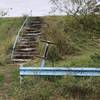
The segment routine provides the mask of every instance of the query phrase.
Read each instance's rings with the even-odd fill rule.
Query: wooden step
[[[41,35],[42,34],[34,34],[32,35],[28,34],[30,35],[24,34],[21,36],[24,38],[35,38]]]
[[[29,27],[25,27],[22,29],[29,31],[33,31],[34,29]]]
[[[32,44],[36,44],[38,42],[36,41],[20,41],[22,42],[19,41],[20,44],[28,44],[28,45]]]
[[[14,51],[19,52],[33,52],[38,50],[36,49],[32,49],[29,48],[25,49],[17,49]]]
[[[37,51],[25,52],[23,52],[15,51],[14,55],[39,55],[39,52]]]
[[[25,62],[30,61],[30,59],[12,59],[13,62]]]
[[[18,38],[20,39],[18,40],[23,39],[27,39],[28,40],[32,39],[36,39],[38,38],[34,36],[34,37],[29,36],[31,37],[27,36],[29,37],[26,36],[22,36]]]
[[[38,46],[32,45],[34,46],[26,45],[17,45],[16,49],[17,48],[36,48]]]
[[[26,53],[15,53],[14,56],[33,56],[37,53],[33,52],[35,53],[28,53],[24,52]]]
[[[41,27],[34,26],[34,28],[31,24],[29,27],[34,29],[34,31],[39,30],[41,30]]]
[[[37,38],[33,38],[35,37],[31,38],[23,38],[18,40],[18,42],[30,42],[28,43],[32,42],[33,42],[33,43],[37,41]]]
[[[40,25],[30,25],[30,27],[41,29],[43,27]]]
[[[21,49],[15,49],[17,50],[26,51],[37,50],[36,48],[25,48]]]
[[[20,45],[31,45],[38,44],[38,42],[36,41],[32,42],[19,42]]]
[[[31,31],[27,30],[24,30],[25,33],[40,33],[42,31],[40,30],[29,30]]]
[[[40,33],[42,31],[37,31],[37,29],[33,31],[24,31],[24,34],[30,33],[28,34],[32,33],[30,34],[34,33],[32,34]]]
[[[30,19],[32,20],[30,21],[38,21],[42,22],[42,19],[39,17],[35,17]]]
[[[30,25],[37,26],[42,26],[42,23],[38,23],[32,22],[34,23],[30,23]]]
[[[18,45],[31,45],[29,46],[37,45],[38,44],[38,40],[32,39],[28,40],[20,40],[18,41]]]
[[[26,33],[28,34],[23,34],[22,37],[25,36],[23,37],[28,36],[35,36],[43,34],[41,33]]]
[[[30,31],[34,31],[34,28],[32,28],[28,26],[28,27],[23,28],[23,30]]]
[[[33,54],[32,56],[28,55],[30,56],[26,55],[22,55],[20,56],[18,55],[14,55],[13,58],[16,59],[33,59],[34,58]]]
[[[30,24],[42,24],[40,25],[44,24],[40,21],[30,21]]]
[[[38,43],[34,44],[29,44],[31,45],[27,44],[20,44],[16,45],[20,47],[22,46],[23,47],[26,46],[24,47],[28,46],[33,47],[37,47],[38,45],[37,46]]]
[[[28,30],[30,29],[27,30],[22,31],[24,32],[34,32],[34,31],[33,27],[32,29]]]
[[[18,41],[19,43],[26,42],[30,42],[28,43],[32,42],[33,43],[37,40],[33,39],[29,39],[31,40],[20,40]]]

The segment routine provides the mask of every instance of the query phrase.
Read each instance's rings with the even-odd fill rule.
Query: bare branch
[[[54,10],[55,12],[58,11],[62,12],[68,15],[81,15],[82,13],[82,15],[94,13],[94,15],[96,11],[97,12],[99,13],[100,9],[100,7],[96,6],[97,5],[97,1],[95,0],[51,0],[51,4],[52,3],[54,8],[56,9]]]

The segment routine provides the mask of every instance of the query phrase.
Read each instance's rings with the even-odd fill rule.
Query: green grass
[[[3,18],[1,19],[0,20],[0,100],[99,100],[100,98],[100,78],[98,77],[72,77],[68,76],[60,77],[26,77],[23,82],[21,86],[19,83],[19,66],[10,64],[10,56],[12,49],[13,44],[17,33],[22,23],[23,19],[21,18]],[[54,65],[58,67],[62,67],[60,66],[67,67],[100,67],[100,58],[99,60],[100,54],[100,41],[98,40],[88,40],[85,36],[82,40],[83,35],[78,37],[82,39],[72,38],[71,37],[73,33],[69,32],[65,34],[69,37],[67,37],[70,41],[67,42],[71,43],[71,48],[72,50],[74,45],[75,49],[74,47],[75,52],[67,53],[65,54],[67,55],[62,55],[63,52],[60,52],[60,55],[58,54],[58,50],[57,52],[55,52],[54,58],[56,54],[57,54],[62,58],[58,59],[54,59]],[[32,65],[39,66],[40,64],[41,59],[36,59],[35,62],[31,61],[27,64],[24,66],[34,66]],[[52,66],[52,64],[50,60],[46,62],[46,66]],[[74,20],[72,19],[66,18],[66,20],[70,19],[69,20],[67,24],[69,25],[71,20],[72,21]],[[41,54],[42,56],[43,52],[43,51],[41,47],[42,44],[40,44]],[[50,34],[51,41],[52,39],[53,41],[52,36],[54,34]],[[62,35],[60,36],[66,40],[66,38]],[[53,48],[52,52],[57,50],[57,49]],[[65,51],[70,49],[65,47]],[[62,21],[62,17],[57,18],[60,20],[61,19]],[[55,20],[55,17],[53,17],[53,20]],[[77,50],[77,47],[79,51],[75,51]],[[49,54],[51,52],[51,48],[50,50]],[[59,28],[60,32],[63,32],[60,30]],[[57,32],[59,32],[58,29]],[[49,34],[50,33],[46,34],[49,35]],[[58,38],[57,41],[59,40]]]
[[[0,21],[0,64],[2,65],[3,64],[4,65],[9,57],[10,57],[10,55],[12,48],[13,42],[14,44],[15,37],[22,23],[22,20],[24,19],[20,18],[12,18],[14,19],[8,18],[1,18]]]
[[[0,85],[1,87],[4,81],[4,75],[0,75]]]

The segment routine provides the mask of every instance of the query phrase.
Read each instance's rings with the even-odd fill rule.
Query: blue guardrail
[[[34,76],[61,76],[65,75],[76,76],[100,76],[100,68],[69,68],[55,67],[41,67],[43,68],[39,67],[21,67],[19,68],[20,72],[20,76],[31,76],[29,75]]]

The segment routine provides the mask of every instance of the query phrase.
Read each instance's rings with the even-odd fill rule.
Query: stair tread
[[[31,54],[29,54],[31,55],[27,54],[14,54],[14,56],[35,56]]]
[[[31,45],[25,44],[18,44],[19,47],[23,46],[22,47],[24,46],[35,47],[38,45],[36,44],[29,44]]]
[[[37,40],[31,40],[33,39],[29,40],[21,40],[17,41],[20,43],[21,42],[30,42],[28,43],[32,42],[33,43]]]
[[[27,34],[28,35],[32,35],[41,34],[43,33],[40,32],[36,33],[25,33],[25,36]]]
[[[22,37],[25,36],[35,36],[43,34],[41,33],[26,33],[28,34],[23,34]]]
[[[19,47],[19,50],[27,50],[25,51],[30,50],[38,50],[35,48],[24,48],[20,49]],[[17,48],[17,50],[18,50],[18,49]]]
[[[37,26],[42,26],[42,24],[33,22],[34,23],[30,23],[30,25]]]
[[[20,42],[19,40],[19,43],[23,44],[25,43],[32,44],[30,43],[34,44],[32,43],[37,43],[37,41],[22,41]]]
[[[29,59],[12,59],[12,61],[29,61]]]
[[[37,46],[38,45],[29,46],[31,45],[18,45],[17,48],[36,48]]]
[[[29,55],[40,54],[37,52],[33,52],[29,53],[25,52],[19,52],[14,54],[15,55]]]
[[[26,57],[36,57],[40,55],[37,53],[30,54],[26,54],[22,53],[23,54],[20,53],[18,54],[14,54],[13,58],[14,57],[21,57],[19,56]]]
[[[25,33],[40,33],[42,31],[40,30],[29,30],[31,31],[27,30],[24,30]]]
[[[20,54],[24,53],[27,54],[38,53],[38,50],[34,51],[24,52],[26,51],[21,52],[23,51],[20,52],[15,50],[15,54],[18,53],[22,53]]]
[[[30,47],[16,47],[16,50],[26,51],[30,50],[28,51],[33,50],[35,51],[36,49],[35,50],[36,47],[33,48],[35,49],[25,49]]]
[[[38,24],[42,25],[43,23],[39,21],[31,21],[30,24]]]
[[[26,59],[24,60],[29,59],[33,59],[35,57],[33,56],[14,56],[14,59],[24,59],[22,60]]]
[[[21,42],[20,45],[31,45],[38,44],[38,42]],[[18,45],[18,44],[17,43],[17,45]]]
[[[20,38],[19,41],[36,41],[38,39],[34,38]]]
[[[32,36],[28,37],[30,36],[26,37],[28,36],[22,36],[18,39],[20,40],[21,39],[29,39],[27,40],[32,39],[36,39],[38,37],[33,36],[35,37],[30,37]]]

